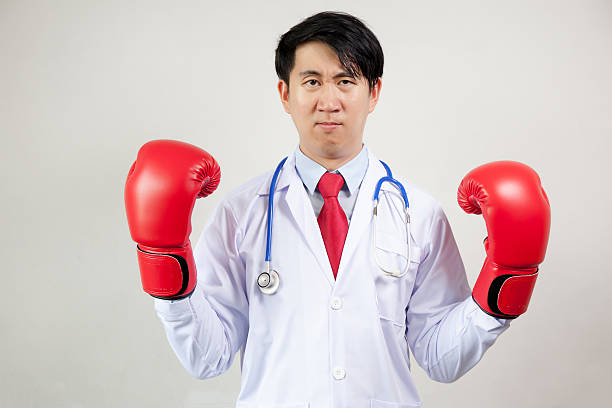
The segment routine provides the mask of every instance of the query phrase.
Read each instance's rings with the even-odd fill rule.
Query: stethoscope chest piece
[[[279,286],[280,280],[279,274],[274,270],[268,270],[270,271],[262,272],[258,277],[257,282],[261,292],[266,295],[270,295],[274,294],[277,290]]]

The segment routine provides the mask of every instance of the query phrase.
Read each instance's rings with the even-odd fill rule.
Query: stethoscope
[[[398,278],[402,277],[407,273],[410,262],[411,249],[410,228],[409,203],[407,195],[403,186],[399,181],[393,178],[392,173],[388,165],[381,160],[380,162],[386,170],[387,176],[380,178],[377,183],[373,198],[374,203],[373,212],[373,219],[372,250],[375,255],[375,259],[378,266],[386,275]],[[406,265],[403,272],[396,270],[388,270],[379,264],[376,248],[376,226],[378,199],[381,187],[384,182],[389,182],[396,186],[400,192],[405,206],[405,213],[407,245],[407,250]],[[280,172],[287,158],[286,156],[277,166],[270,184],[268,199],[267,229],[266,250],[265,263],[267,269],[258,276],[257,283],[262,293],[269,295],[276,293],[279,287],[280,279],[279,273],[270,267],[271,261],[271,240],[273,213],[273,199],[277,180]]]

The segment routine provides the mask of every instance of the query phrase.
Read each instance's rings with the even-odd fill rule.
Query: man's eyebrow
[[[321,76],[321,75],[318,71],[314,70],[307,70],[299,73],[300,77],[304,77],[310,75]],[[349,77],[353,78],[355,77],[348,72],[346,71],[342,71],[333,76],[334,79],[342,77]]]

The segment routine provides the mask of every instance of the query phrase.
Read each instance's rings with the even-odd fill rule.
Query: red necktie
[[[348,223],[346,215],[339,203],[337,197],[339,191],[344,184],[344,180],[341,174],[327,172],[319,179],[318,188],[324,199],[324,203],[322,208],[318,217],[318,222],[333,273],[335,279],[336,278],[344,244],[348,230]]]

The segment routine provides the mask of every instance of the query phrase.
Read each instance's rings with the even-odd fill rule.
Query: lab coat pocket
[[[410,262],[407,262],[407,246],[404,240],[395,235],[379,230],[376,238],[374,280],[376,291],[378,309],[380,318],[387,320],[399,326],[405,326],[405,313],[412,291],[421,256],[421,249],[412,242],[410,253]],[[403,276],[398,277],[386,275],[383,269]]]
[[[418,403],[416,404],[398,403],[382,401],[383,400],[378,400],[372,399],[371,401],[370,408],[417,408],[422,406],[422,405]]]

